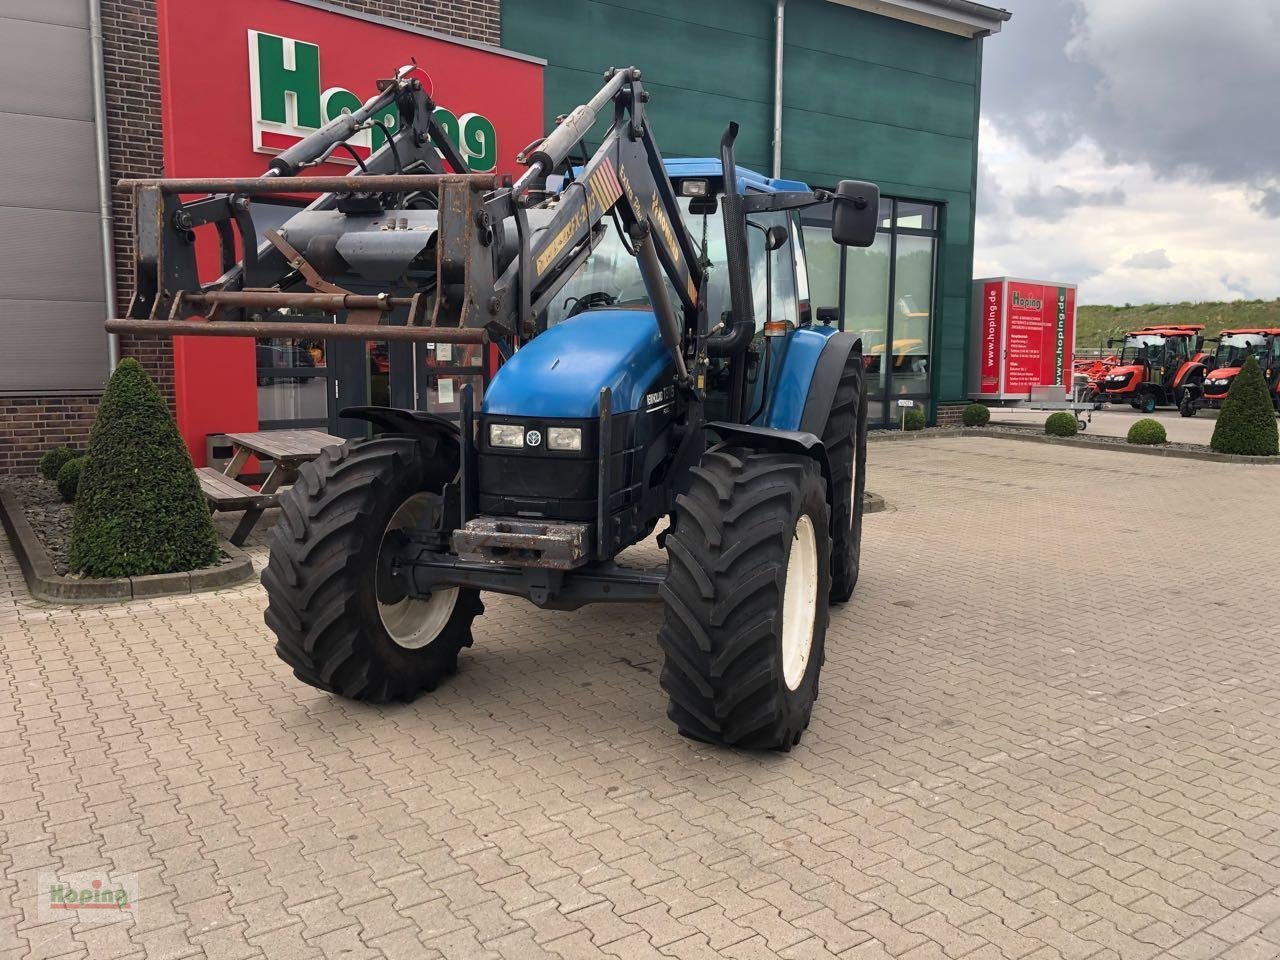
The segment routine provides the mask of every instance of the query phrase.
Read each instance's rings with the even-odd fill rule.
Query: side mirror
[[[845,246],[868,247],[874,244],[879,223],[879,204],[880,192],[877,185],[864,181],[842,180],[839,184],[833,198],[832,238],[837,243]]]
[[[770,252],[774,251],[785,245],[789,238],[789,233],[786,227],[781,225],[775,225],[768,228],[765,232],[765,236],[766,250]]]

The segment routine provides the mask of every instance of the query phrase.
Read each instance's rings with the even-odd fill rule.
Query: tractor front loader
[[[349,697],[381,702],[413,699],[455,669],[487,591],[524,596],[542,608],[571,609],[591,602],[656,600],[665,606],[660,634],[670,717],[687,736],[724,745],[790,749],[808,725],[823,660],[829,604],[849,600],[858,576],[866,450],[865,368],[860,341],[829,323],[813,323],[797,210],[831,202],[835,241],[870,246],[878,222],[878,188],[847,180],[831,193],[745,171],[734,164],[735,124],[728,125],[716,159],[663,161],[649,123],[638,69],[611,70],[599,92],[521,154],[526,170],[516,181],[472,173],[431,117],[432,104],[412,69],[405,68],[361,110],[336,120],[278,157],[260,179],[126,181],[136,199],[138,291],[129,319],[109,322],[119,332],[316,337],[318,313],[329,338],[497,344],[507,358],[479,401],[463,387],[458,422],[415,410],[365,406],[341,412],[371,423],[375,436],[325,450],[284,497],[263,580],[278,654],[305,683]],[[383,148],[347,177],[299,176],[392,109],[402,122]],[[268,192],[320,192],[318,199],[263,239],[253,229],[251,197]],[[648,537],[665,518],[666,572],[640,571],[616,563],[617,554]],[[222,246],[222,276],[204,285],[197,279],[193,240],[199,227],[212,225]],[[602,112],[612,119],[599,147],[589,158],[581,145]]]

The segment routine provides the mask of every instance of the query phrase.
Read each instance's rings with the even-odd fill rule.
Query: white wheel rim
[[[782,614],[782,654],[784,681],[789,690],[796,691],[806,674],[812,647],[817,601],[817,543],[812,521],[807,514],[802,514],[797,523],[787,565]]]
[[[407,596],[394,603],[377,602],[378,612],[383,626],[392,641],[402,648],[414,650],[423,648],[436,639],[449,621],[457,601],[459,589],[454,587],[435,591],[426,600]],[[383,541],[391,531],[414,528],[429,517],[438,500],[433,494],[419,493],[406,500],[394,513],[383,534]]]
[[[857,501],[857,483],[859,470],[856,443],[855,445],[851,478],[849,509],[849,527],[851,531],[853,527],[855,515],[859,505]]]

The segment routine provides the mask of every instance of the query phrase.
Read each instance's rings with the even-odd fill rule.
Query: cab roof
[[[675,179],[718,178],[722,176],[723,168],[719,158],[673,158],[664,160],[664,167],[669,177]],[[811,188],[804,182],[782,178],[771,178],[739,165],[735,167],[740,190],[745,190],[748,186],[767,192],[780,192],[807,191]]]
[[[1126,333],[1125,336],[1155,335],[1172,336],[1183,336],[1201,333],[1204,329],[1204,325],[1159,325],[1155,326],[1148,326]]]
[[[1243,335],[1276,336],[1280,336],[1280,328],[1238,328],[1234,329],[1226,329],[1221,331],[1220,336]]]

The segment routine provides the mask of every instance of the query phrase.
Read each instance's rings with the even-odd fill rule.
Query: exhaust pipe
[[[738,193],[734,152],[734,144],[739,128],[737,123],[730,123],[722,136],[720,148],[724,186],[722,203],[731,312],[731,327],[726,332],[707,338],[706,345],[708,355],[718,357],[733,356],[743,351],[751,341],[755,332],[755,321],[750,276],[747,231],[741,195]]]

